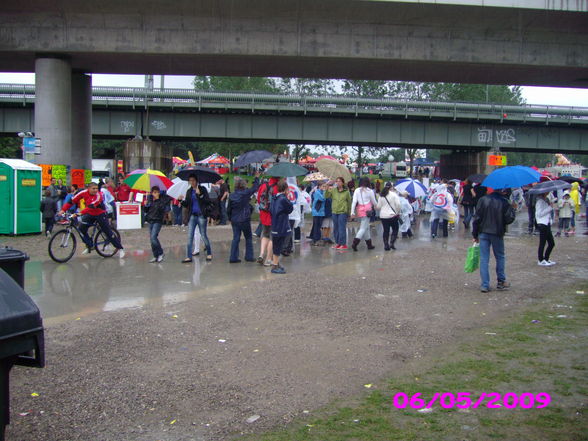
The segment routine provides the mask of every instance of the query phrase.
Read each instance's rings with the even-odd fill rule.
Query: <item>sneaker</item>
[[[264,263],[264,260],[262,256],[259,256],[256,260],[257,263],[261,265],[265,264]]]
[[[92,249],[87,247],[82,251],[82,253],[83,255],[91,253]]]
[[[341,245],[340,247],[339,245],[339,250],[348,250],[348,246],[346,245]]]
[[[546,261],[549,266],[557,265],[556,264],[557,262],[549,260]]]
[[[229,263],[241,263],[241,260],[239,259],[235,260],[230,260]]]
[[[125,249],[120,249],[119,252],[119,259],[124,259],[126,254],[124,250]]]
[[[543,260],[544,261],[538,261],[538,266],[551,266],[547,261]]]
[[[501,281],[503,282],[498,282],[497,287],[496,289],[500,291],[504,291],[509,289],[511,285],[510,284],[510,283],[506,281]]]
[[[434,239],[438,236],[435,234],[433,234],[431,235],[432,239]]]
[[[339,249],[340,247],[340,245],[334,245],[330,247],[333,249]]]
[[[199,256],[200,252],[194,252],[193,251],[192,256]]]
[[[157,261],[157,259],[158,258],[154,257],[148,261],[150,262],[148,263],[156,263]]]
[[[278,274],[286,274],[286,272],[284,268],[279,266],[272,268],[271,273]]]
[[[161,263],[164,259],[165,255],[163,254],[159,256],[158,255],[157,262],[157,263]]]
[[[481,294],[482,293],[486,293],[490,292],[490,288],[482,287],[480,289]]]
[[[298,240],[294,240],[294,243],[299,243],[302,241]]]
[[[269,267],[273,265],[272,261],[268,261],[270,260],[267,261],[263,264],[264,266]]]

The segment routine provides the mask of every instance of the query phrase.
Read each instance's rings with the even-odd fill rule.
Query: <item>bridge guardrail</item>
[[[256,112],[278,112],[352,114],[356,116],[385,115],[409,117],[442,118],[484,120],[529,122],[551,124],[555,123],[572,125],[581,124],[588,124],[588,108],[581,107],[525,105],[519,106],[511,105],[417,101],[388,98],[365,98],[345,96],[325,96],[315,97],[299,95],[199,91],[191,89],[154,89],[123,87],[106,87],[94,86],[93,91],[93,105],[111,107],[190,108],[196,108],[201,111],[218,109]],[[0,84],[0,102],[16,103],[25,106],[32,104],[35,98],[35,85]]]

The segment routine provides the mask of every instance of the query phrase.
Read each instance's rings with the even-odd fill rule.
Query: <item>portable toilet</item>
[[[0,234],[10,234],[14,235],[32,233],[40,233],[42,225],[40,207],[42,171],[41,167],[20,159],[0,159]]]

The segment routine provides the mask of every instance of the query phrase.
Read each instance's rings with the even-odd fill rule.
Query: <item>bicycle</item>
[[[67,216],[60,224],[66,227],[54,233],[51,238],[48,245],[48,251],[51,258],[58,263],[64,263],[70,260],[74,256],[77,246],[77,239],[75,234],[76,230],[83,244],[82,234],[79,228],[80,223],[77,219],[77,216]],[[105,234],[99,225],[93,224],[93,229],[88,230],[88,236],[92,238],[93,244],[92,248],[101,256],[105,258],[114,256],[119,251],[110,242]],[[120,240],[120,233],[113,227],[111,227],[113,234]]]

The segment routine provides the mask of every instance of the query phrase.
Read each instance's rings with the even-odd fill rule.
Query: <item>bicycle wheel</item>
[[[106,258],[114,256],[118,251],[109,241],[105,233],[99,228],[94,238],[95,249],[97,253],[101,256]],[[115,229],[111,227],[113,235],[117,237],[120,243],[120,236],[119,232]]]
[[[77,241],[75,234],[71,230],[63,229],[53,234],[48,245],[48,251],[50,256],[55,262],[62,263],[66,262],[72,258],[76,251]]]

